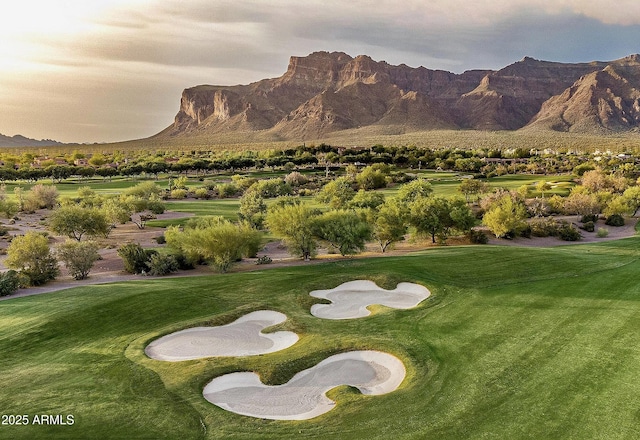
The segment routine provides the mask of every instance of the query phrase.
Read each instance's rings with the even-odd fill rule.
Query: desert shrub
[[[164,213],[165,209],[165,203],[160,200],[150,200],[147,205],[147,209],[156,215]]]
[[[164,244],[166,243],[166,239],[164,235],[164,234],[157,237],[155,237],[155,241],[159,244]]]
[[[599,238],[603,238],[607,237],[609,233],[608,229],[604,228],[598,228],[596,235]]]
[[[294,186],[298,186],[306,184],[308,182],[308,178],[299,172],[297,171],[293,171],[285,177],[284,181],[289,185],[293,187]]]
[[[183,254],[178,252],[171,254],[174,258],[178,266],[178,270],[190,270],[194,269],[196,264],[201,264],[204,262],[199,260],[193,261],[189,259]]]
[[[215,190],[218,184],[215,180],[207,179],[205,181],[204,179],[202,186],[206,189],[210,191],[211,191]]]
[[[4,227],[5,226],[0,226],[0,236],[5,236],[7,235],[9,231],[8,228]]]
[[[49,281],[55,279],[59,272],[56,258],[52,254],[49,248],[48,239],[41,234],[31,231],[22,236],[16,236],[7,249],[7,258],[4,265],[12,269],[18,269],[21,274],[25,276],[26,284],[36,286],[44,284]]]
[[[488,241],[488,237],[483,231],[477,230],[472,229],[469,234],[469,236],[471,243],[478,244],[487,244],[489,240]]]
[[[148,199],[160,197],[163,191],[163,189],[159,186],[153,182],[142,182],[133,187],[126,189],[123,194],[126,196],[131,196],[138,197],[144,199]]]
[[[209,190],[206,188],[202,187],[200,188],[196,188],[194,191],[194,197],[198,199],[207,199],[210,197]]]
[[[99,259],[98,246],[95,242],[81,242],[72,240],[68,240],[57,247],[57,256],[65,265],[68,269],[72,277],[76,280],[81,280],[87,277],[94,263]]]
[[[595,225],[593,221],[584,222],[581,228],[586,231],[589,232],[594,232],[595,230]]]
[[[132,243],[121,246],[117,251],[118,255],[123,259],[124,265],[127,272],[135,274],[144,273],[148,270],[148,264],[153,255],[157,254],[157,251],[143,249],[139,244],[133,243]]]
[[[157,253],[152,255],[147,263],[148,271],[149,275],[159,276],[163,276],[175,272],[179,269],[179,265],[176,259],[173,255],[165,255]]]
[[[26,202],[32,210],[43,208],[51,209],[57,205],[57,200],[59,196],[58,190],[55,186],[49,185],[38,184],[33,186],[26,196]]]
[[[598,215],[596,214],[587,214],[582,216],[580,222],[584,223],[591,222],[597,222],[598,218]]]
[[[559,225],[558,231],[558,238],[565,241],[577,241],[581,239],[581,235],[578,229],[577,229],[572,225],[568,223],[564,222]]]
[[[266,256],[259,257],[256,262],[257,265],[268,264],[272,263],[272,259],[269,256],[265,255]]]
[[[232,183],[223,183],[216,186],[216,188],[220,198],[226,198],[233,197],[241,193],[242,189],[236,185]]]
[[[14,270],[10,270],[0,274],[0,296],[7,296],[13,294],[20,286],[20,278],[18,272]]]
[[[545,217],[543,218],[536,218],[531,220],[529,224],[531,231],[531,235],[535,237],[541,237],[556,236],[558,231],[559,224],[554,218],[550,217]]]
[[[170,195],[172,199],[182,199],[186,198],[188,193],[186,189],[179,188],[171,191]]]
[[[620,226],[624,226],[625,222],[624,217],[618,214],[613,214],[606,219],[605,224],[609,226],[619,227]]]

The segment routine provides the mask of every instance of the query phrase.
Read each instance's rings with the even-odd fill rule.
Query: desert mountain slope
[[[63,143],[53,140],[48,139],[40,140],[31,139],[23,136],[22,135],[8,136],[0,134],[0,147],[9,147],[40,146],[52,146],[63,145]]]
[[[396,66],[361,55],[354,58],[342,52],[316,52],[304,57],[291,57],[287,71],[281,77],[262,80],[248,85],[226,86],[201,85],[183,90],[179,111],[172,125],[154,137],[173,138],[231,133],[249,133],[271,139],[317,139],[328,133],[371,126],[394,127],[394,133],[437,129],[515,130],[526,126],[546,129],[569,131],[617,130],[635,128],[638,124],[638,97],[640,66],[637,55],[615,61],[572,64],[541,61],[527,57],[498,71],[472,70],[459,74],[420,67]]]
[[[612,62],[602,69],[579,78],[573,85],[545,102],[538,113],[532,120],[527,128],[537,128],[550,129],[558,131],[585,132],[626,131],[640,127],[640,56],[634,55]]]

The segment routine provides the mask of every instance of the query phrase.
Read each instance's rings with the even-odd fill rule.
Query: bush
[[[166,239],[164,235],[159,235],[161,236],[155,237],[155,241],[159,244],[164,244],[166,243]]]
[[[573,225],[566,223],[561,224],[558,230],[558,236],[561,240],[568,241],[577,241],[581,239],[581,235],[578,229],[576,229]]]
[[[588,232],[594,232],[595,230],[595,225],[593,221],[588,221],[584,223],[581,228],[582,229]]]
[[[18,269],[22,275],[26,277],[26,284],[36,286],[44,284],[48,281],[55,279],[59,272],[58,268],[57,261],[50,251],[47,238],[35,232],[31,231],[22,236],[16,236],[7,249],[7,258],[4,265],[12,269]]]
[[[157,252],[152,250],[145,250],[138,244],[133,243],[124,245],[118,249],[117,253],[123,260],[126,272],[136,274],[145,273],[148,269],[148,265],[153,255],[157,254]]]
[[[606,219],[605,224],[609,226],[613,226],[616,227],[624,226],[625,222],[624,218],[621,215],[617,214],[613,214]]]
[[[150,211],[154,214],[157,215],[164,213],[165,209],[165,203],[160,200],[151,200],[148,202],[147,209]]]
[[[202,187],[200,188],[196,188],[194,191],[194,197],[198,199],[206,199],[210,198],[209,190],[206,188]]]
[[[152,255],[147,263],[148,271],[150,275],[157,276],[163,276],[178,271],[179,265],[176,259],[173,255],[166,255],[155,253],[157,254]]]
[[[483,231],[471,229],[469,236],[471,243],[478,244],[487,244],[489,240],[488,241],[488,237]]]
[[[580,222],[582,223],[595,222],[593,223],[597,222],[598,218],[598,215],[596,214],[587,214],[582,216]]]
[[[559,224],[554,218],[550,217],[545,217],[543,218],[536,218],[531,220],[529,224],[531,229],[531,235],[535,237],[540,237],[557,236]]]
[[[272,259],[269,256],[265,255],[266,256],[259,257],[256,262],[257,265],[268,264],[272,263]]]
[[[597,232],[596,234],[598,238],[603,238],[607,237],[609,233],[608,229],[604,228],[598,228]]]
[[[174,199],[182,199],[186,198],[188,193],[186,189],[184,189],[178,188],[180,189],[175,189],[171,191],[171,198]]]
[[[0,274],[0,296],[7,296],[13,294],[20,286],[20,278],[18,273],[14,270],[10,270]]]
[[[98,245],[93,242],[80,242],[71,240],[67,240],[66,242],[58,246],[57,251],[58,258],[62,261],[68,269],[72,277],[76,280],[81,280],[86,278],[94,264],[100,257],[97,251]]]

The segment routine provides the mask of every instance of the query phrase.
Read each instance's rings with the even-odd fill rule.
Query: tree
[[[518,235],[526,226],[526,209],[522,202],[516,200],[508,194],[505,194],[493,204],[493,205],[485,214],[482,221],[491,231],[497,238],[505,237],[508,235]]]
[[[377,208],[385,202],[384,195],[378,192],[371,191],[367,191],[360,189],[351,200],[348,205],[353,208],[370,208],[374,209]]]
[[[349,180],[345,177],[339,177],[327,183],[316,195],[317,202],[328,204],[330,208],[337,209],[344,208],[349,201],[354,197],[355,193]]]
[[[544,180],[540,180],[536,185],[536,190],[541,194],[542,198],[544,198],[544,194],[553,188],[551,186],[548,182]]]
[[[399,187],[397,195],[398,200],[405,203],[409,203],[413,202],[420,197],[424,198],[428,197],[433,193],[433,189],[430,183],[426,179],[420,178],[410,182]]]
[[[360,189],[368,190],[372,190],[386,187],[387,184],[386,175],[382,170],[376,167],[368,166],[356,175],[355,179]]]
[[[254,191],[250,189],[243,194],[240,199],[240,206],[238,214],[240,220],[247,221],[253,228],[261,228],[264,221],[264,216],[267,210],[267,207],[263,197],[259,191]]]
[[[579,216],[590,215],[594,215],[600,213],[601,207],[598,198],[595,194],[588,193],[580,191],[580,187],[574,187],[570,195],[565,198],[564,203],[564,211],[568,214],[575,214]]]
[[[450,205],[447,199],[440,197],[426,198],[428,197],[419,197],[411,204],[410,211],[410,223],[415,227],[418,234],[428,234],[432,237],[432,242],[436,244],[436,237],[439,237],[442,241],[446,240],[448,230],[454,225],[449,214],[450,210]]]
[[[489,191],[489,185],[483,181],[471,178],[463,179],[457,190],[464,195],[466,202],[469,203],[471,199],[471,196],[475,196],[477,202],[480,195]]]
[[[78,241],[85,235],[91,236],[106,235],[109,230],[109,226],[105,214],[100,210],[96,208],[85,208],[78,205],[70,205],[60,207],[53,212],[49,218],[49,226],[52,231],[58,234],[65,235]]]
[[[118,198],[112,197],[103,201],[99,209],[105,217],[108,227],[105,236],[106,236],[119,224],[124,224],[131,219],[131,213],[128,206]]]
[[[407,223],[408,211],[406,206],[393,197],[385,201],[379,208],[373,227],[373,236],[379,245],[382,253],[393,243],[404,239],[407,229]]]
[[[632,216],[636,216],[640,207],[640,186],[634,186],[627,188],[624,192],[622,196],[623,200],[628,207],[630,212],[632,212]]]
[[[268,211],[266,220],[268,227],[274,235],[283,238],[285,243],[292,254],[297,255],[307,260],[315,254],[317,244],[314,235],[314,220],[318,214],[316,210],[310,208],[304,204],[285,204],[287,205],[275,206]]]
[[[363,220],[354,211],[335,210],[321,214],[315,221],[316,236],[328,242],[340,251],[341,255],[351,255],[363,251],[367,240],[371,237],[371,229],[368,223]]]
[[[58,246],[56,253],[59,259],[65,264],[71,275],[76,280],[82,280],[86,278],[94,264],[100,257],[97,251],[98,247],[97,243],[91,241],[79,242],[80,241],[67,240],[66,242]]]
[[[244,224],[237,225],[221,218],[215,218],[207,224],[201,223],[202,227],[186,228],[181,232],[173,228],[165,233],[167,244],[192,260],[201,259],[216,267],[222,272],[226,272],[233,262],[238,260],[245,256],[255,255],[258,246],[261,240],[261,234],[249,226]]]
[[[5,261],[5,265],[10,268],[19,270],[21,274],[25,275],[30,285],[36,286],[41,285],[55,278],[59,273],[57,262],[50,250],[47,238],[41,234],[31,231],[22,236],[16,236],[12,241],[7,249],[7,258]]]

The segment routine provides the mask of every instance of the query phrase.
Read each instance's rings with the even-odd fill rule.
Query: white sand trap
[[[283,322],[287,319],[286,315],[275,311],[256,311],[243,316],[230,324],[216,327],[197,327],[178,331],[155,340],[145,348],[145,352],[150,358],[166,361],[180,361],[198,359],[217,356],[246,356],[270,353],[288,348],[297,342],[299,335],[288,331],[280,331],[272,333],[262,333],[263,329]]]
[[[340,385],[356,386],[364,395],[380,395],[394,391],[403,382],[406,372],[404,365],[398,358],[386,353],[375,351],[353,351],[332,356],[313,367],[298,373],[286,384],[274,386],[264,385],[257,374],[250,372],[232,373],[215,378],[204,387],[203,394],[206,400],[221,408],[239,414],[259,418],[278,420],[304,420],[314,418],[331,410],[336,404],[326,396],[326,392]]]
[[[331,304],[314,304],[311,308],[311,314],[320,318],[338,320],[365,317],[371,314],[366,308],[370,305],[377,304],[393,308],[406,309],[414,307],[430,296],[430,291],[425,287],[417,284],[404,282],[398,284],[395,290],[386,290],[379,287],[373,282],[368,280],[358,280],[344,283],[333,289],[311,291],[310,296],[318,298],[326,299],[332,302]]]

